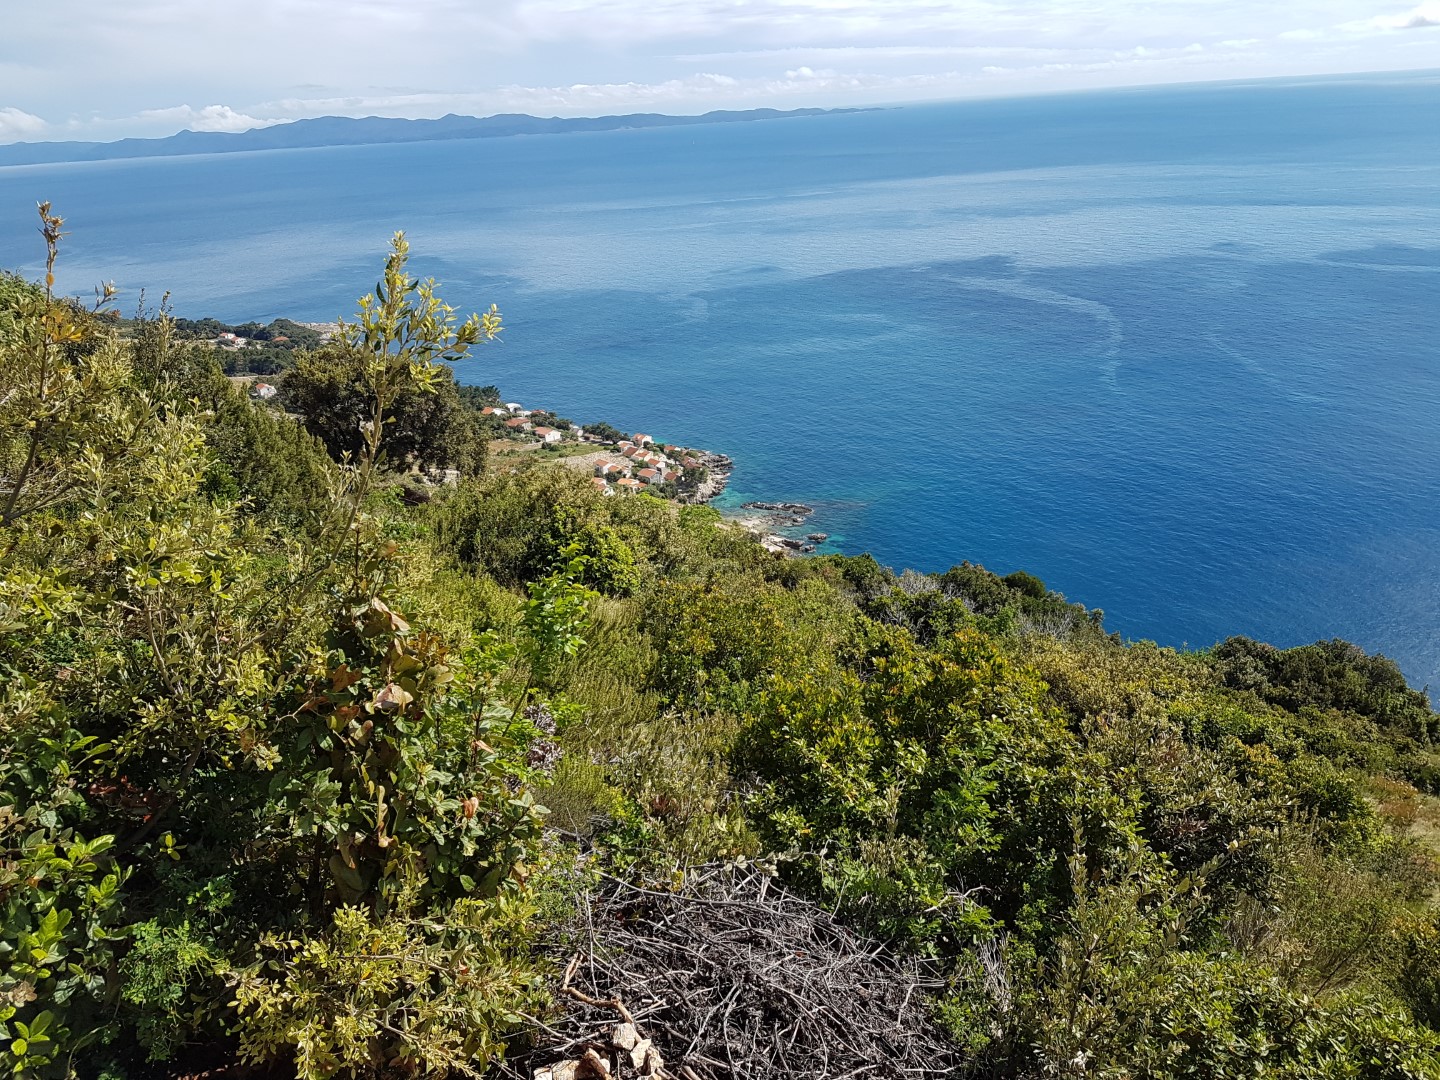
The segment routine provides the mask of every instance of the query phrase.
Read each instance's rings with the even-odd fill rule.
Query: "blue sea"
[[[407,229],[421,270],[459,307],[501,306],[508,331],[459,370],[463,381],[499,384],[509,399],[732,454],[739,465],[724,500],[802,500],[818,507],[809,527],[831,534],[826,548],[933,572],[968,558],[1004,573],[1024,567],[1073,600],[1106,610],[1108,626],[1130,637],[1201,648],[1234,633],[1290,645],[1339,635],[1395,658],[1416,685],[1440,682],[1440,74],[1162,88],[920,106],[812,118],[667,129],[0,169],[0,265],[39,270],[34,201],[49,198],[70,222],[59,282],[80,292],[104,278],[193,318],[333,320],[374,284],[391,231]]]

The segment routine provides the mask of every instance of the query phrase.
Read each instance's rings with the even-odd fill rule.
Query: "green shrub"
[[[1034,1075],[1064,1077],[1238,1078],[1260,1075],[1298,1080],[1311,1077],[1362,1077],[1377,1080],[1429,1080],[1440,1075],[1440,1036],[1414,1025],[1404,1013],[1373,997],[1335,997],[1326,1002],[1296,991],[1263,966],[1197,948],[1204,925],[1202,896],[1207,874],[1179,875],[1138,849],[1097,875],[1095,866],[1077,853],[1069,861],[1074,900],[1065,929],[1049,952],[1018,956],[1003,981],[1014,988],[1008,1002],[991,999],[995,1023],[1014,1054],[1026,1059]],[[958,1015],[974,1019],[974,1005]]]
[[[129,947],[120,966],[122,1000],[133,1008],[136,1037],[150,1062],[167,1060],[210,1018],[205,999],[214,997],[216,988],[203,985],[227,969],[225,961],[212,952],[212,942],[197,935],[187,921],[176,923],[153,920],[132,926],[129,936]]]
[[[270,936],[261,942],[259,961],[239,974],[235,996],[241,1057],[258,1063],[289,1055],[299,1080],[322,1080],[331,1076],[396,1073],[437,1077],[482,1075],[486,1063],[504,1054],[505,1037],[522,1024],[521,1014],[541,1002],[532,969],[516,948],[530,908],[513,904],[463,900],[420,917],[402,905],[384,916],[353,906],[338,907],[327,932],[290,937]]]
[[[986,882],[985,902],[1004,911],[1019,903],[1025,871],[1016,874],[1013,863],[1049,829],[1034,802],[1052,797],[1036,786],[1039,774],[1063,760],[1072,744],[1041,703],[1042,687],[1031,673],[1012,664],[990,640],[973,631],[959,634],[937,651],[919,649],[903,632],[874,628],[862,638],[851,669],[815,664],[792,675],[772,675],[754,717],[739,736],[735,767],[751,788],[748,805],[772,849],[829,850],[840,857],[833,879],[879,883],[898,863],[893,843],[909,843],[911,873],[897,876],[880,892],[898,903],[884,918],[908,919],[933,904],[935,888],[958,896],[965,882]],[[951,905],[968,926],[972,904]],[[907,898],[892,888],[911,881]]]
[[[1433,1030],[1440,1031],[1440,919],[1432,914],[1413,916],[1401,934],[1399,948],[1399,959],[1395,969],[1395,979],[1399,995],[1418,1020]]]

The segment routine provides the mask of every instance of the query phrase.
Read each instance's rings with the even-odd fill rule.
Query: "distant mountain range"
[[[741,111],[714,111],[696,116],[677,116],[649,113],[583,118],[537,117],[524,114],[502,114],[486,117],[447,115],[437,119],[408,119],[371,116],[362,118],[330,116],[300,120],[237,133],[184,131],[168,137],[144,139],[134,138],[111,142],[60,142],[20,143],[0,146],[0,166],[318,147],[499,137],[529,134],[552,134],[780,119],[827,114],[851,113],[868,110],[810,108],[791,110],[757,109]]]

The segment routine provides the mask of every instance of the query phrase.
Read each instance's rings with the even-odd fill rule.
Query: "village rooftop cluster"
[[[643,490],[669,493],[697,487],[706,478],[707,470],[704,453],[671,444],[660,446],[649,434],[639,433],[616,439],[571,425],[568,429],[537,422],[537,418],[548,418],[551,414],[543,411],[526,409],[518,403],[510,402],[481,409],[482,415],[499,418],[507,431],[517,436],[531,435],[547,446],[570,441],[606,447],[610,450],[586,459],[583,464],[593,469],[592,484],[606,495],[634,493]]]

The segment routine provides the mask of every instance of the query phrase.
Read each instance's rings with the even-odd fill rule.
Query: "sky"
[[[1440,68],[1440,0],[719,0],[128,0],[123,5],[87,0],[9,1],[0,45],[0,142],[164,136],[182,129],[238,130],[319,115],[427,116],[513,112],[571,116],[637,111],[696,113],[718,108],[856,106],[1166,83]]]

